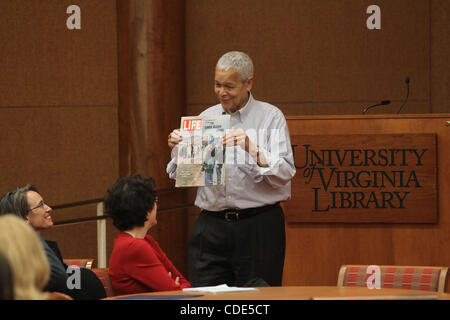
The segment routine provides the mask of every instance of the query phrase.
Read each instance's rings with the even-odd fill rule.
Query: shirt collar
[[[246,117],[250,112],[252,108],[252,105],[254,101],[254,99],[251,93],[251,92],[248,93],[249,97],[247,102],[244,107],[235,112],[240,114],[241,120],[244,120]],[[222,107],[224,113],[222,114],[227,114],[224,108]]]

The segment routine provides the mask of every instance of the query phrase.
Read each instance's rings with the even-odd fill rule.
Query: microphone
[[[377,106],[383,105],[387,105],[391,103],[391,101],[389,100],[384,100],[379,103],[372,105],[368,106],[363,110],[362,114],[364,114],[370,109]]]
[[[405,82],[407,86],[407,93],[405,98],[398,110],[397,113],[398,114],[399,114],[403,107],[406,103],[408,99],[409,95],[410,87],[410,78],[411,77],[407,76],[406,75]]]

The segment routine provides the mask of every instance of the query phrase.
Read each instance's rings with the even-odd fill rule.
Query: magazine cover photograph
[[[230,115],[210,115],[201,117],[181,117],[180,132],[182,136],[182,140],[179,144],[175,187],[215,186],[223,186],[225,182],[225,149],[222,138],[229,126],[230,120]]]

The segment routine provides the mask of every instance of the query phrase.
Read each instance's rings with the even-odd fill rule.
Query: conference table
[[[111,297],[104,299],[107,300],[177,300],[181,299],[186,300],[450,300],[450,294],[418,290],[385,288],[377,289],[370,289],[363,287],[312,286],[282,286],[280,287],[257,287],[255,291],[215,293],[194,291],[187,292],[179,291],[175,291],[153,292]]]

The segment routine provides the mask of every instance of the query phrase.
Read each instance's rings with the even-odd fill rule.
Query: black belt
[[[240,219],[244,219],[252,217],[258,214],[269,210],[274,208],[279,207],[279,201],[278,203],[271,205],[262,206],[262,207],[242,209],[227,209],[220,211],[214,211],[202,210],[202,214],[223,219],[227,221],[239,221]]]

